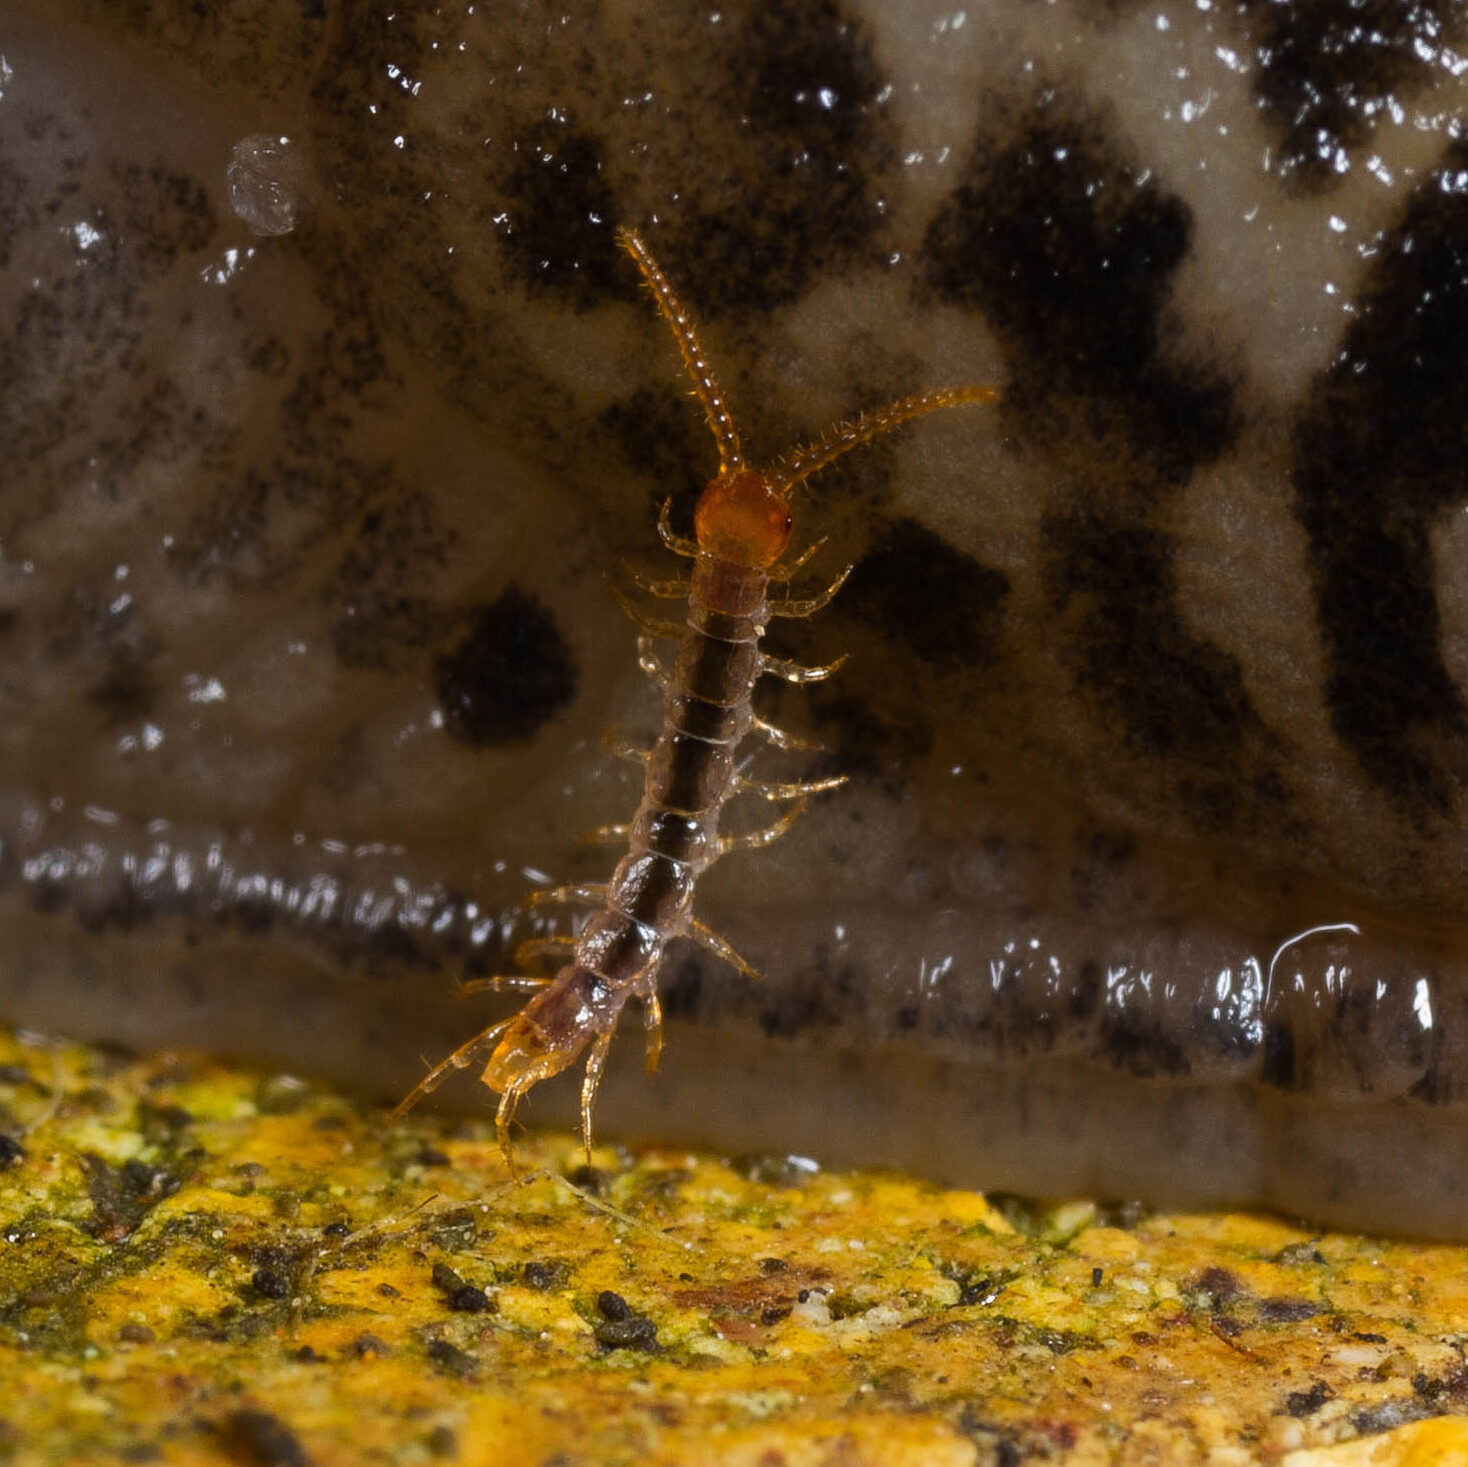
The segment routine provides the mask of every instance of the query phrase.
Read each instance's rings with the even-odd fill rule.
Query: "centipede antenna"
[[[998,396],[998,390],[991,386],[968,386],[936,390],[901,399],[837,424],[815,442],[795,450],[780,459],[770,480],[771,488],[786,497],[799,484],[851,450],[878,437],[911,420],[946,407],[993,402]]]
[[[692,321],[683,308],[661,268],[634,231],[624,228],[617,231],[617,240],[632,257],[654,297],[658,310],[674,336],[693,387],[719,449],[721,474],[744,468],[744,460],[738,434],[712,369],[705,356]]]

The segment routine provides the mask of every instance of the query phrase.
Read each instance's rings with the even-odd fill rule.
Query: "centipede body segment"
[[[735,424],[691,321],[656,261],[638,235],[625,229],[617,236],[638,267],[674,339],[719,452],[719,469],[698,498],[692,542],[672,532],[665,505],[658,529],[667,549],[692,563],[689,579],[646,585],[654,595],[686,598],[686,619],[680,626],[655,620],[629,607],[641,627],[640,664],[663,688],[663,723],[654,747],[645,754],[643,799],[624,834],[628,847],[605,886],[575,886],[540,894],[538,900],[583,903],[594,910],[576,937],[534,943],[535,955],[564,952],[566,960],[552,978],[512,975],[478,981],[474,987],[531,992],[519,1013],[484,1030],[437,1065],[396,1108],[401,1115],[451,1073],[484,1059],[481,1081],[500,1097],[495,1120],[506,1163],[513,1164],[510,1127],[520,1100],[533,1087],[587,1056],[581,1096],[581,1133],[589,1157],[594,1099],[621,1012],[630,998],[639,999],[646,1019],[648,1070],[655,1068],[662,1041],[657,977],[669,942],[691,938],[751,977],[755,971],[724,940],[693,917],[697,881],[714,860],[734,849],[764,846],[784,833],[812,796],[842,784],[842,777],[784,783],[749,780],[736,772],[739,747],[751,736],[783,749],[800,742],[756,717],[752,689],[765,674],[800,684],[824,679],[840,664],[808,668],[767,655],[760,645],[771,617],[807,617],[825,606],[846,576],[809,598],[770,594],[804,565],[806,554],[784,561],[794,526],[789,502],[795,487],[842,455],[914,418],[942,408],[990,402],[997,393],[991,386],[948,388],[909,397],[841,422],[816,441],[759,470],[747,464]],[[722,808],[740,790],[763,797],[781,810],[766,828],[733,836],[719,833]],[[658,658],[657,637],[674,637],[678,647],[670,665]]]

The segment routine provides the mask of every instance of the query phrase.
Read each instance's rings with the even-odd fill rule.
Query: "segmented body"
[[[752,690],[765,673],[802,683],[823,679],[838,666],[804,667],[769,656],[759,646],[771,615],[806,617],[827,603],[846,575],[811,598],[769,597],[770,586],[787,582],[812,551],[781,565],[793,529],[788,500],[795,486],[849,450],[913,418],[944,407],[993,401],[990,387],[944,389],[900,400],[837,425],[816,442],[786,455],[768,472],[746,466],[738,434],[692,325],[655,260],[635,234],[623,230],[618,240],[637,263],[675,340],[720,453],[720,471],[705,487],[695,512],[695,542],[672,534],[665,504],[659,530],[667,547],[694,562],[690,580],[643,584],[655,596],[687,598],[687,620],[681,627],[631,612],[643,628],[640,663],[664,688],[664,715],[660,736],[647,756],[642,801],[630,826],[612,828],[628,848],[605,887],[567,887],[539,899],[584,902],[595,909],[577,937],[529,942],[520,951],[524,958],[569,948],[569,960],[550,978],[510,975],[465,986],[532,991],[521,1012],[483,1031],[435,1067],[397,1109],[401,1114],[451,1073],[489,1054],[480,1079],[501,1097],[496,1116],[500,1145],[512,1165],[509,1127],[521,1098],[534,1085],[568,1068],[588,1049],[581,1104],[583,1143],[590,1154],[592,1106],[613,1035],[628,999],[641,1000],[648,1029],[648,1070],[655,1068],[662,1041],[657,977],[666,948],[675,938],[693,938],[752,977],[758,975],[729,945],[695,919],[691,910],[699,876],[729,849],[765,845],[782,835],[812,794],[835,788],[843,777],[787,783],[746,780],[735,772],[738,747],[752,731],[780,748],[810,747],[755,717]],[[734,837],[719,833],[720,815],[732,795],[743,789],[788,806],[772,826]],[[653,644],[657,636],[676,636],[678,653],[671,669],[659,662]]]

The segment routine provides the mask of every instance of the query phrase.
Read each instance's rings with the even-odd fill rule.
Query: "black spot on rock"
[[[1463,7],[1454,0],[1346,0],[1325,4],[1282,4],[1272,0],[1240,0],[1236,8],[1253,40],[1252,76],[1257,97],[1279,134],[1278,169],[1310,188],[1326,187],[1350,169],[1349,149],[1368,139],[1375,119],[1389,115],[1403,93],[1429,83],[1441,65],[1440,51]]]
[[[136,162],[111,164],[119,217],[107,220],[105,227],[115,229],[141,263],[154,269],[172,264],[179,257],[199,251],[213,238],[218,223],[202,183],[155,163],[147,166]]]
[[[411,654],[436,640],[447,615],[421,588],[429,572],[445,566],[454,537],[439,525],[437,507],[429,495],[397,485],[388,475],[377,476],[381,489],[363,514],[326,590],[327,605],[333,616],[333,648],[346,667],[402,670]]]
[[[913,519],[896,520],[853,572],[848,604],[862,620],[873,623],[925,661],[938,668],[980,665],[992,660],[999,609],[1009,590],[1008,578],[953,547]]]
[[[797,6],[757,3],[727,11],[717,31],[705,31],[701,75],[725,77],[724,87],[704,103],[737,122],[720,132],[724,152],[708,159],[707,176],[690,198],[672,241],[654,240],[656,252],[675,278],[697,282],[699,310],[709,318],[728,312],[759,313],[799,299],[813,280],[829,276],[863,255],[883,221],[879,194],[871,176],[895,162],[897,135],[882,94],[887,79],[877,64],[870,34],[834,0],[816,0]]]
[[[469,632],[455,651],[439,659],[436,669],[437,689],[449,734],[473,746],[501,744],[530,737],[572,701],[577,683],[573,658],[552,615],[539,601],[512,584],[498,599],[475,612]]]
[[[690,533],[693,502],[699,482],[688,474],[689,465],[706,464],[709,478],[714,470],[713,447],[689,402],[672,393],[639,388],[627,397],[608,406],[598,418],[599,425],[614,436],[631,468],[656,487],[654,513],[668,495],[686,501],[686,514],[674,516],[683,523],[675,525],[683,535]]]
[[[597,138],[564,121],[543,121],[515,141],[510,164],[500,184],[504,207],[496,222],[505,259],[528,291],[552,295],[581,311],[614,295],[633,298],[636,275],[615,244],[615,196],[603,172],[601,149]]]
[[[1173,759],[1188,763],[1177,789],[1198,824],[1216,831],[1238,823],[1247,796],[1237,771],[1247,757],[1271,758],[1272,741],[1249,700],[1236,659],[1188,631],[1177,609],[1177,590],[1169,540],[1160,532],[1099,510],[1080,509],[1046,516],[1043,528],[1048,557],[1041,574],[1054,613],[1068,619],[1067,655],[1081,687],[1089,691],[1124,730],[1132,751],[1146,760]],[[1266,788],[1279,791],[1277,780]]]
[[[1468,148],[1459,143],[1412,196],[1399,223],[1384,241],[1356,300],[1356,314],[1332,366],[1318,380],[1295,434],[1297,512],[1308,537],[1322,638],[1331,663],[1326,688],[1333,729],[1372,780],[1414,816],[1449,813],[1468,723],[1463,700],[1443,661],[1431,542],[1435,521],[1465,500],[1463,424],[1468,410],[1468,377],[1462,372],[1462,344],[1468,337]]]
[[[1035,110],[1005,143],[981,133],[964,181],[936,216],[923,245],[927,282],[942,301],[980,310],[1001,339],[1012,372],[1005,407],[1031,423],[1031,435],[1041,442],[1053,429],[1048,410],[1061,398],[1080,399],[1092,433],[1119,442],[1153,467],[1161,486],[1183,483],[1197,465],[1218,457],[1235,433],[1231,387],[1213,371],[1166,359],[1160,323],[1174,275],[1188,253],[1193,225],[1188,207],[1124,157],[1122,147],[1097,124],[1070,121],[1051,111]]]

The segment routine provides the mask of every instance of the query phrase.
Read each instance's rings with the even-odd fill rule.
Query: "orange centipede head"
[[[695,533],[700,549],[716,557],[752,567],[767,567],[776,561],[789,543],[793,522],[785,495],[763,474],[753,469],[742,468],[722,473],[706,484],[695,509]]]

